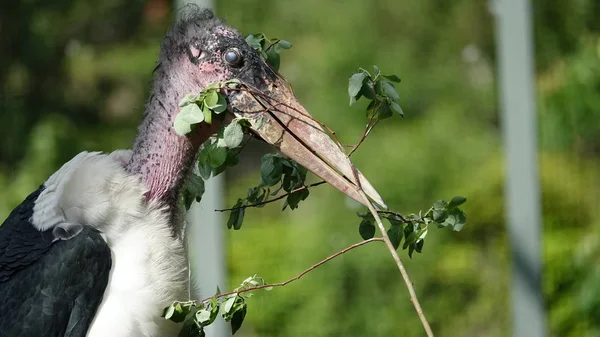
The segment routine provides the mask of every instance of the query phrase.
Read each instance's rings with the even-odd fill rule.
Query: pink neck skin
[[[126,168],[129,172],[141,175],[143,183],[148,187],[147,199],[161,202],[168,206],[173,207],[177,204],[177,199],[180,188],[190,169],[199,146],[218,130],[219,124],[208,125],[204,123],[197,125],[194,134],[187,137],[177,135],[174,130],[173,123],[175,117],[179,110],[178,102],[188,93],[198,92],[207,84],[196,80],[194,74],[202,73],[204,67],[196,67],[183,57],[175,62],[165,62],[156,70],[152,93],[146,105],[145,117],[139,129],[135,143],[132,157]]]

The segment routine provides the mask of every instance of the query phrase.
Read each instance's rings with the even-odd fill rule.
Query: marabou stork
[[[267,107],[245,91],[223,90],[229,101],[228,114],[237,116],[264,115],[263,124],[251,131],[351,197],[364,204],[356,190],[351,169],[344,154],[298,102],[282,78],[269,67],[236,30],[225,25],[208,10],[186,8],[184,17],[173,26],[163,41],[151,91],[132,151],[120,150],[107,154],[96,152],[82,152],[64,165],[11,212],[0,228],[0,337],[48,336],[99,337],[176,336],[180,326],[161,318],[162,309],[174,301],[188,299],[189,275],[183,232],[184,226],[178,201],[180,189],[192,165],[199,146],[216,132],[219,123],[197,125],[192,136],[184,137],[174,133],[173,124],[179,102],[186,93],[196,93],[209,84],[235,78],[245,85],[287,104]],[[360,175],[361,184],[371,199],[380,204],[384,203],[365,178]]]

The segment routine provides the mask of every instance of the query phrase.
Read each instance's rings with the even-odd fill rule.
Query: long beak
[[[353,199],[366,206],[366,202],[359,193],[360,186],[368,197],[377,204],[379,208],[388,209],[377,192],[364,176],[356,169],[356,175],[359,180],[359,185],[356,180],[349,159],[341,147],[334,142],[321,126],[306,110],[298,101],[289,87],[285,84],[281,78],[269,83],[266,93],[251,89],[241,90],[231,102],[234,113],[238,117],[246,118],[250,121],[252,130],[264,140],[278,148],[281,152]]]

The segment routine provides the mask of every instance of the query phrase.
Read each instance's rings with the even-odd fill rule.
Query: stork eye
[[[240,64],[242,60],[242,57],[240,53],[237,49],[229,49],[224,53],[223,57],[226,62],[233,66],[236,66]]]

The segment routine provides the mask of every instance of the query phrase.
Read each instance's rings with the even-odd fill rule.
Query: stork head
[[[310,115],[298,101],[286,81],[265,62],[259,53],[248,44],[238,31],[224,24],[209,11],[188,6],[183,12],[182,17],[165,38],[161,50],[161,67],[178,67],[176,72],[169,71],[169,82],[180,91],[175,98],[179,100],[189,93],[197,93],[211,83],[236,79],[241,82],[240,90],[224,89],[222,93],[226,95],[229,102],[228,106],[229,120],[235,116],[248,119],[252,123],[251,131],[267,142],[277,147],[280,151],[358,202],[365,204],[357,189],[357,183],[349,161],[345,153]],[[367,180],[357,172],[362,187],[368,196],[380,206],[386,207],[381,198]],[[204,125],[196,128],[194,138],[205,140],[215,132],[215,128]]]

